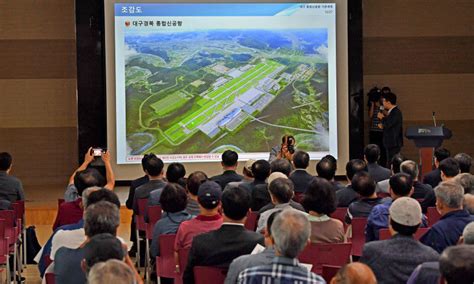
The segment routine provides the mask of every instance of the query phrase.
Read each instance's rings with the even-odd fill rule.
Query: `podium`
[[[415,145],[419,150],[420,165],[420,176],[422,179],[424,175],[432,170],[434,149],[441,146],[443,141],[452,137],[452,131],[442,126],[438,127],[434,126],[412,126],[407,128],[405,136],[408,139],[414,141]]]

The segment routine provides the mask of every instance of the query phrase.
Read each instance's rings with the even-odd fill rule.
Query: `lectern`
[[[419,153],[421,166],[420,167],[421,178],[428,172],[432,170],[433,155],[434,149],[441,146],[443,141],[452,137],[452,132],[448,129],[442,126],[438,127],[434,126],[412,126],[407,128],[405,136],[409,139],[414,141],[416,147],[419,148]]]

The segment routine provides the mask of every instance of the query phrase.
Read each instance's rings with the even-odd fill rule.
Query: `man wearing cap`
[[[409,197],[400,197],[395,200],[390,207],[389,212],[389,228],[392,238],[388,240],[370,242],[365,244],[360,261],[368,265],[373,271],[377,279],[379,284],[390,283],[406,283],[414,269],[420,264],[424,262],[438,260],[439,254],[431,248],[422,244],[413,238],[422,221],[422,216],[421,207],[417,201]]]

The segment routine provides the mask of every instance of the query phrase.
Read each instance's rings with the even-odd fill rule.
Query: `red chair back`
[[[201,266],[196,266],[193,271],[194,271],[195,284],[223,284],[225,281],[227,270],[222,268],[213,267]]]
[[[427,210],[428,226],[430,227],[434,225],[441,217],[441,216],[437,210],[436,211],[436,207],[428,207]]]
[[[145,199],[139,199],[137,200],[138,206],[138,215],[136,215],[136,220],[135,218],[137,229],[140,231],[146,231],[147,229],[146,223],[144,218],[145,214],[145,209],[146,211],[148,199],[144,198]]]
[[[318,274],[322,274],[322,269],[324,264],[328,265],[341,266],[349,262],[352,245],[351,243],[311,243],[305,247],[305,248],[298,258],[300,262],[304,263],[313,264],[312,271],[313,272]]]
[[[337,210],[329,215],[331,216],[329,217],[334,218],[340,220],[344,225],[345,221],[345,216],[347,213],[348,208],[346,207],[339,207],[335,209]]]
[[[328,284],[331,280],[337,273],[342,266],[327,265],[323,265],[322,268],[322,276]]]
[[[389,229],[380,229],[379,232],[379,239],[382,240],[390,239],[391,237],[391,233],[390,235]],[[420,238],[431,228],[419,228],[415,234],[414,237],[416,240],[420,240]]]
[[[367,224],[367,218],[355,217],[357,218],[353,218],[351,223],[352,225],[352,255],[355,256],[361,256],[362,254],[362,250],[365,243],[365,228]]]
[[[161,277],[171,278],[175,278],[177,276],[176,271],[176,264],[174,256],[174,244],[176,236],[175,234],[168,234],[166,235],[160,235],[159,239],[160,255],[156,257],[156,267],[157,275]]]
[[[53,273],[45,273],[46,284],[55,284],[55,274]]]
[[[65,202],[65,199],[59,198],[57,202],[58,202],[58,209],[61,205],[61,204]]]
[[[3,262],[4,259],[2,258],[7,255],[8,255],[9,251],[8,248],[8,244],[5,238],[6,237],[5,232],[5,221],[4,219],[0,219],[0,258],[2,262]],[[3,264],[5,263],[1,263]]]
[[[155,205],[156,206],[151,206],[147,208],[147,212],[149,223],[153,226],[157,221],[161,219],[162,214],[162,210],[161,206]]]
[[[257,227],[257,221],[259,216],[258,212],[254,211],[249,211],[247,214],[247,218],[244,225],[245,228],[252,231],[255,231]]]

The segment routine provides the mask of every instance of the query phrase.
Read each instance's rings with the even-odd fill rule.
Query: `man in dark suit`
[[[386,111],[386,114],[382,112],[378,114],[378,118],[382,121],[378,126],[379,128],[383,129],[383,145],[385,146],[387,155],[387,160],[390,161],[395,154],[399,153],[403,144],[403,120],[402,113],[396,104],[397,98],[395,94],[391,92],[385,93],[387,94],[382,94],[383,102],[383,106]]]
[[[334,180],[337,169],[337,160],[331,155],[326,155],[318,162],[316,166],[316,170],[318,177],[323,178],[327,180],[331,183],[333,187],[335,192],[336,192],[341,189],[345,188],[345,186]]]
[[[243,176],[236,173],[236,170],[238,162],[238,155],[235,151],[227,150],[222,154],[221,159],[222,159],[221,164],[224,171],[221,175],[217,175],[210,178],[210,180],[217,182],[223,190],[229,182],[239,182],[243,180]]]
[[[380,149],[378,145],[374,144],[370,144],[365,147],[364,152],[364,158],[368,164],[367,163],[368,171],[368,172],[375,181],[375,182],[379,182],[386,179],[389,179],[391,175],[391,171],[388,169],[379,165],[378,163],[380,156]]]
[[[227,268],[234,259],[242,255],[250,254],[257,244],[265,245],[263,235],[245,229],[244,224],[250,204],[250,197],[247,191],[242,188],[238,187],[231,190],[227,190],[223,192],[221,201],[223,213],[224,221],[220,229],[199,235],[193,239],[186,268],[184,272],[183,279],[183,283],[194,283],[193,267],[197,266],[215,266]]]
[[[346,176],[348,183],[348,185],[342,189],[336,191],[337,207],[347,207],[353,202],[358,199],[358,195],[352,187],[351,184],[352,179],[356,173],[363,171],[367,171],[367,165],[365,161],[358,159],[351,159],[346,165]]]
[[[433,189],[434,188],[442,181],[441,178],[441,173],[439,169],[439,164],[445,159],[450,157],[450,151],[445,148],[440,147],[436,149],[434,153],[435,159],[434,163],[436,168],[436,169],[426,174],[423,179],[423,183],[431,185]]]
[[[309,185],[310,181],[312,180],[313,176],[308,173],[306,169],[309,165],[310,158],[308,153],[303,151],[297,151],[293,156],[293,165],[295,166],[295,170],[290,174],[289,179],[293,182],[294,186],[294,193],[304,193]]]

